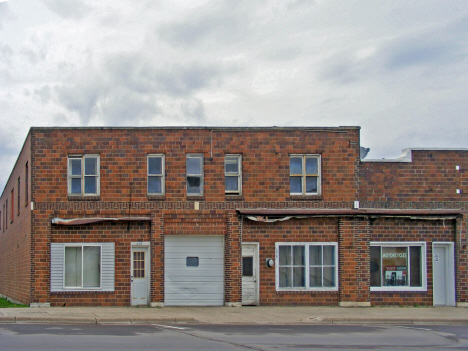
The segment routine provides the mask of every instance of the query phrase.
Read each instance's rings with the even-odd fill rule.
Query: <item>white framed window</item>
[[[306,290],[338,290],[338,255],[337,250],[338,246],[336,242],[318,243],[313,242],[309,243],[299,243],[291,242],[289,243],[276,243],[276,251],[275,255],[276,263],[276,291],[283,291]]]
[[[370,242],[370,279],[371,291],[427,291],[426,242]]]
[[[148,155],[147,160],[147,190],[149,195],[163,195],[165,192],[165,156],[161,154],[156,154],[154,155]]]
[[[114,243],[51,243],[51,291],[68,291],[72,290],[95,291],[114,291],[115,251],[115,247]]]
[[[186,154],[186,169],[187,191],[187,196],[199,196],[203,195],[203,184],[204,180],[203,165],[203,154]]]
[[[292,154],[290,157],[290,195],[317,195],[321,194],[321,155],[306,155]]]
[[[95,196],[100,194],[100,159],[99,155],[83,155],[79,156],[68,156],[68,194],[78,196]]]
[[[225,155],[225,160],[224,164],[225,172],[225,193],[231,195],[240,195],[242,192],[242,159],[241,155]]]

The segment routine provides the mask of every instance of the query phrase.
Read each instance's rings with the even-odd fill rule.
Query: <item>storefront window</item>
[[[371,287],[381,287],[387,290],[399,290],[409,288],[423,288],[425,280],[425,243],[413,243],[409,244],[391,243],[378,244],[374,242],[370,249],[370,261]]]

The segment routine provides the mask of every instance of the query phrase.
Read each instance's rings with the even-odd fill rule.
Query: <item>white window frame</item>
[[[225,157],[224,166],[225,176],[225,180],[226,182],[226,177],[237,177],[237,186],[238,190],[237,191],[233,190],[226,190],[226,184],[225,187],[225,194],[230,195],[241,195],[242,193],[242,155],[238,154],[226,154]],[[237,160],[238,172],[228,172],[226,169],[226,162],[228,158],[235,159]]]
[[[164,195],[165,193],[165,155],[163,154],[148,154],[147,157],[147,189],[148,195]],[[150,174],[149,171],[149,164],[150,158],[161,158],[161,174]],[[160,177],[161,179],[161,192],[159,193],[150,193],[149,190],[149,181],[150,177]]]
[[[102,245],[90,243],[84,244],[68,244],[64,245],[64,265],[63,284],[63,288],[69,290],[100,290],[102,285],[102,269],[101,271],[102,263]],[[93,287],[83,287],[84,271],[83,262],[84,264],[84,258],[83,251],[85,247],[99,247],[100,260],[99,265],[99,286]],[[81,248],[82,255],[81,258],[81,286],[66,286],[65,283],[66,259],[65,261],[66,253],[66,248]]]
[[[67,161],[67,167],[68,189],[68,196],[100,196],[100,156],[95,154],[87,154],[85,155],[69,155]],[[96,173],[98,174],[92,175],[85,175],[85,158],[96,158]],[[96,193],[85,193],[85,177],[96,177]],[[81,159],[81,175],[77,176],[71,174],[71,168],[70,164],[73,159]],[[81,194],[71,192],[72,188],[72,179],[81,179]]]
[[[370,247],[404,247],[408,248],[408,253],[410,252],[409,249],[410,246],[421,246],[421,287],[401,286],[382,286],[378,287],[372,286],[370,288],[371,291],[389,291],[393,292],[404,291],[416,291],[423,292],[427,291],[427,273],[426,242],[370,242]],[[407,258],[408,266],[408,277],[410,277],[410,259],[409,254]]]
[[[339,287],[338,274],[339,269],[338,250],[338,242],[276,242],[275,245],[275,279],[276,291],[338,291]],[[279,246],[304,246],[305,250],[305,287],[279,287],[279,270],[280,266],[279,251]],[[309,247],[311,246],[334,246],[334,255],[335,261],[333,267],[335,267],[334,277],[335,281],[335,287],[310,287],[310,280]],[[329,265],[321,265],[322,267]]]
[[[50,261],[51,271],[51,284],[50,282],[51,292],[78,291],[114,291],[115,277],[115,243],[51,243],[51,257]],[[87,287],[83,288],[81,283],[81,287],[65,287],[65,249],[68,247],[88,247],[91,246],[100,246],[100,287]]]
[[[204,190],[204,159],[203,154],[186,154],[186,190],[187,196],[203,196]],[[189,159],[192,158],[199,159],[201,172],[200,174],[190,173],[188,173],[187,164],[188,159]],[[189,193],[188,181],[188,177],[199,177],[200,179],[200,192],[196,193]]]
[[[304,196],[308,196],[321,195],[321,155],[317,154],[289,154],[289,161],[292,158],[302,158],[302,174],[292,174],[290,169],[289,173],[289,177],[301,177],[301,184],[302,192],[292,192],[291,187],[291,180],[289,181],[290,189],[290,195]],[[306,174],[306,159],[310,158],[317,159],[317,174]],[[306,180],[308,176],[317,178],[317,191],[308,193],[306,191]]]

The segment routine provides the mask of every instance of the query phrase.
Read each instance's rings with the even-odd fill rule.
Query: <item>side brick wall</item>
[[[29,304],[30,300],[30,285],[31,287],[30,273],[31,231],[31,209],[30,205],[31,183],[31,140],[29,135],[25,142],[0,199],[1,222],[0,239],[0,295],[24,304]],[[5,212],[7,199],[8,203],[7,217]],[[12,190],[14,190],[14,199],[11,198]],[[26,182],[26,163],[28,169]],[[20,186],[18,189],[18,177],[20,181]],[[14,205],[14,208],[12,212],[12,200]],[[18,190],[20,197],[18,202]],[[11,219],[13,214],[13,222]]]

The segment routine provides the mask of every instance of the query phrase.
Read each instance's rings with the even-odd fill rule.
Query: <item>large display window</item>
[[[425,242],[421,242],[399,243],[395,242],[379,243],[371,243],[370,252],[370,260],[371,290],[377,291],[380,290],[384,291],[405,290],[425,291],[427,289],[426,282],[426,246]]]

